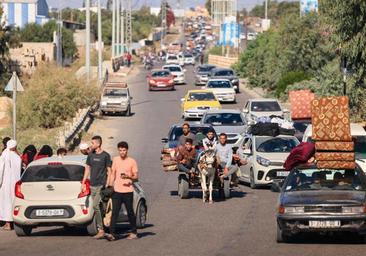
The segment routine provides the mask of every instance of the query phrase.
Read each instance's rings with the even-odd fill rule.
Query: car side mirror
[[[249,109],[245,108],[241,111],[244,113],[248,114],[249,113]]]
[[[243,152],[245,155],[251,155],[252,153],[253,152],[249,149],[244,149]]]
[[[289,113],[290,112],[289,109],[285,109],[287,108],[283,109],[284,114],[285,113]]]
[[[271,191],[274,192],[280,192],[283,184],[283,181],[273,181],[272,185],[271,186]]]
[[[168,138],[164,137],[166,138],[162,138],[161,141],[163,143],[167,143],[168,142]]]

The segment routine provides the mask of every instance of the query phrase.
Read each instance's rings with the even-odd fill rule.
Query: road
[[[171,125],[180,121],[180,99],[188,89],[194,88],[192,67],[187,67],[187,84],[178,86],[174,92],[148,92],[145,79],[146,72],[137,66],[127,80],[134,98],[132,108],[133,116],[129,117],[111,116],[96,120],[92,128],[92,133],[102,135],[104,139],[104,148],[113,155],[117,154],[116,143],[124,139],[130,143],[130,155],[137,159],[139,165],[141,182],[148,196],[148,227],[139,231],[142,239],[131,241],[121,239],[112,243],[105,240],[93,240],[82,230],[65,230],[59,227],[35,229],[31,237],[19,238],[12,232],[0,231],[0,255],[153,255],[279,255],[283,256],[306,255],[312,256],[321,255],[361,255],[366,248],[356,237],[348,236],[344,238],[326,238],[319,236],[309,236],[299,239],[292,244],[279,244],[275,242],[276,225],[275,218],[277,194],[265,189],[252,190],[246,186],[242,185],[232,193],[233,197],[225,201],[218,201],[211,205],[202,203],[200,191],[193,192],[190,199],[182,200],[177,196],[177,173],[163,173],[160,163],[161,138],[166,136]],[[242,108],[248,97],[245,93],[240,93],[236,105],[224,104],[225,108]],[[123,225],[121,231],[126,229]]]

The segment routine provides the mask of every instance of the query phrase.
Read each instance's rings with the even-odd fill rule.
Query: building
[[[43,24],[47,22],[49,18],[48,13],[48,5],[46,0],[2,0],[0,3],[3,9],[3,15],[0,20],[7,25],[13,25],[21,28],[25,26],[26,24],[31,23]]]

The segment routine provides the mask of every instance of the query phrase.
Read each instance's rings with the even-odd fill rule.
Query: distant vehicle
[[[174,78],[173,79],[174,83],[177,84],[185,84],[185,74],[186,70],[181,67],[180,65],[172,64],[170,65],[165,65],[164,64],[163,69],[168,70],[170,71]]]
[[[185,54],[184,57],[184,63],[187,65],[195,65],[195,57],[191,54]]]
[[[232,84],[236,92],[239,93],[240,89],[239,88],[239,78],[237,77],[232,69],[222,68],[216,68],[211,71],[211,75],[210,78],[213,79],[229,79]]]
[[[223,133],[227,133],[227,144],[234,145],[242,138],[242,134],[246,132],[247,128],[246,122],[244,117],[240,110],[228,109],[222,109],[220,110],[208,110],[203,116],[201,120],[201,125],[212,125],[214,128],[217,134]]]
[[[250,32],[247,34],[248,38],[249,41],[254,40],[257,38],[257,33]]]
[[[114,82],[116,83],[110,82],[105,85],[103,89],[101,98],[100,103],[100,110],[103,115],[109,113],[122,113],[127,116],[131,116],[131,100],[133,99],[130,94],[129,90],[126,83]]]
[[[249,163],[240,167],[242,176],[239,178],[244,182],[249,183],[251,188],[254,189],[261,185],[262,186],[266,186],[271,185],[275,181],[284,179],[290,174],[283,167],[285,161],[293,148],[294,148],[300,143],[295,136],[280,135],[276,137],[264,136],[252,136],[242,138],[238,146],[244,149],[244,153]]]
[[[161,69],[163,70],[152,70],[150,74],[147,77],[147,81],[148,87],[150,91],[155,90],[173,90],[175,89],[174,84],[174,77],[169,70]]]
[[[312,233],[331,234],[335,232],[340,232],[355,233],[361,235],[364,239],[366,232],[364,223],[366,219],[365,205],[366,183],[366,178],[364,172],[358,167],[350,170],[340,169],[319,169],[313,165],[301,166],[292,170],[282,186],[276,184],[276,191],[281,192],[278,199],[277,224],[277,242],[290,242],[295,235],[303,233]]]
[[[42,226],[46,226],[85,227],[90,235],[95,235],[98,231],[90,194],[90,183],[86,181],[86,188],[85,192],[81,192],[81,182],[83,178],[86,158],[85,156],[67,156],[62,158],[56,157],[46,158],[32,162],[24,172],[20,180],[16,183],[15,190],[15,197],[13,215],[15,233],[19,236],[27,236],[31,235],[32,229]],[[134,209],[136,214],[138,227],[142,229],[145,225],[147,213],[147,204],[145,194],[140,184],[134,182]],[[119,223],[127,221],[126,209],[123,205],[118,220]]]
[[[236,93],[234,88],[230,81],[227,79],[209,79],[205,87],[201,88],[203,89],[212,90],[215,95],[217,99],[221,102],[228,102],[235,103],[236,101]]]
[[[272,115],[282,117],[284,117],[284,113],[290,112],[286,109],[282,109],[277,99],[252,99],[248,100],[244,108],[243,107],[243,111],[246,115],[247,120],[250,122],[255,122],[258,117],[268,117]]]
[[[182,103],[182,117],[185,119],[193,118],[200,119],[206,111],[211,109],[216,110],[221,109],[221,105],[215,96],[212,91],[206,90],[189,90],[185,96],[185,97],[181,99]]]
[[[364,128],[359,124],[351,123],[351,136],[352,136],[355,143],[355,147],[356,161],[357,163],[364,172],[366,172],[366,132]],[[313,125],[309,124],[304,133],[302,141],[305,142],[313,142],[312,135],[312,126]]]
[[[183,66],[182,64],[184,64],[181,59],[179,59],[178,55],[174,55],[171,54],[167,55],[166,59],[166,63],[167,65],[170,64],[175,64]]]
[[[195,85],[206,85],[207,81],[208,82],[210,74],[211,74],[212,69],[216,68],[216,66],[208,64],[206,64],[198,66],[196,70],[195,71],[196,76],[195,79]]]

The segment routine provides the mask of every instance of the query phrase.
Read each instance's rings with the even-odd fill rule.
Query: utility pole
[[[116,0],[113,0],[112,5],[112,58],[115,58],[115,35],[116,37],[115,33],[116,33],[115,29],[116,11]]]
[[[102,34],[101,9],[101,0],[98,0],[97,6],[98,8],[98,77],[99,81],[101,81],[103,77],[102,72]]]
[[[129,53],[130,51],[131,53],[132,43],[132,0],[126,0],[126,42],[125,42]]]
[[[121,38],[122,52],[122,56],[125,52],[125,33],[126,21],[125,8],[126,8],[124,4],[124,0],[121,0],[121,13],[120,11],[121,20]]]
[[[57,64],[60,66],[62,66],[63,63],[62,58],[62,29],[63,25],[62,18],[62,8],[61,6],[58,13],[57,28]]]
[[[161,43],[161,47],[163,46],[164,42],[165,33],[167,28],[167,4],[166,0],[162,0],[161,10],[162,16],[162,26]]]
[[[268,17],[268,0],[265,0],[265,18],[267,21]]]
[[[85,66],[86,70],[87,82],[89,85],[90,79],[90,0],[86,0],[86,61]]]
[[[117,21],[116,28],[116,43],[117,47],[116,54],[118,57],[121,55],[120,46],[120,23],[121,17],[120,12],[121,8],[121,0],[116,0],[116,19],[117,17],[116,23]]]

